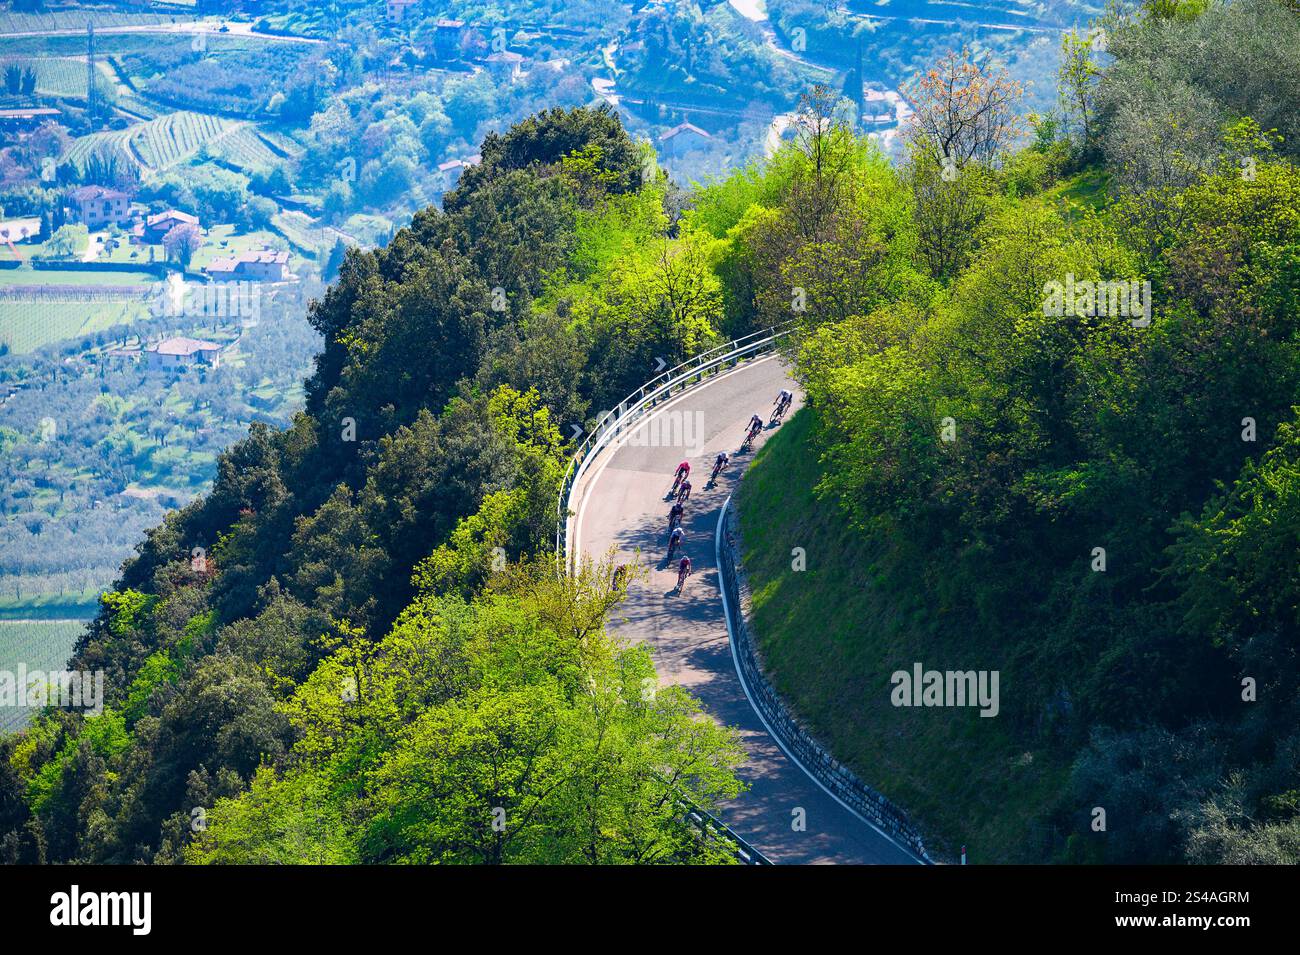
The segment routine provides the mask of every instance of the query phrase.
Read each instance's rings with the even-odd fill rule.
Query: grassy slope
[[[768,440],[742,483],[739,495],[744,563],[753,593],[754,624],[769,678],[813,733],[863,778],[907,809],[926,835],[931,852],[952,858],[966,844],[973,862],[1037,861],[1034,816],[1051,802],[1065,779],[1066,769],[1044,752],[1027,752],[1004,732],[999,718],[980,718],[975,709],[895,708],[890,704],[890,674],[918,662],[939,670],[976,668],[998,655],[995,645],[929,605],[923,592],[888,592],[877,566],[889,542],[867,541],[847,527],[834,501],[818,501],[812,490],[821,478],[821,466],[807,446],[812,413],[801,411]],[[791,572],[791,549],[806,549],[807,570]],[[1002,683],[1002,698],[1015,690]]]
[[[50,593],[32,594],[25,593],[19,600],[8,594],[0,597],[0,623],[20,621],[59,621],[67,619],[88,620],[98,611],[99,597],[104,588],[91,588],[81,592],[68,591],[63,594]]]
[[[61,303],[53,302],[27,303],[7,301],[0,303],[0,343],[7,345],[13,354],[25,354],[45,345],[93,334],[117,325],[128,324],[145,314],[144,304],[135,302],[127,303],[100,302],[94,303]]]

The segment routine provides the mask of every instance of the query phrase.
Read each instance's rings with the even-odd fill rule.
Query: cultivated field
[[[272,167],[281,163],[282,159],[267,143],[260,133],[251,126],[243,126],[229,132],[210,144],[209,151],[214,157],[240,169],[245,172]]]
[[[95,27],[100,28],[164,23],[173,20],[171,16],[148,13],[120,13],[101,10],[66,9],[43,13],[0,12],[0,34],[23,33],[42,33],[60,30],[84,30],[88,23],[93,23]]]
[[[146,314],[146,305],[140,301],[74,303],[57,301],[31,302],[0,301],[0,344],[7,345],[13,354],[24,354],[48,344],[98,332],[117,325],[130,323]]]
[[[126,161],[139,168],[142,174],[163,171],[193,156],[200,148],[226,133],[240,127],[236,122],[211,115],[183,111],[168,114],[157,119],[134,125],[125,130],[92,134],[75,139],[62,159],[82,166],[90,155],[103,148],[115,151]]]
[[[64,669],[76,641],[86,625],[86,621],[0,620],[0,670],[15,674],[21,662],[29,671],[38,670],[46,672]],[[28,709],[0,705],[0,732],[11,732],[23,727],[31,715]]]
[[[0,71],[13,64],[23,69],[32,68],[37,76],[37,92],[44,95],[77,99],[85,99],[87,87],[86,61],[70,57],[42,57],[38,58],[16,57],[6,57],[0,60]],[[97,63],[98,72],[108,80],[112,75],[105,70],[105,63]]]

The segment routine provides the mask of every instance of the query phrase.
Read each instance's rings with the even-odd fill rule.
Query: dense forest
[[[0,820],[5,859],[26,861],[708,861],[722,855],[683,819],[683,800],[707,807],[738,792],[739,747],[730,732],[698,717],[698,704],[680,689],[657,690],[647,650],[614,645],[602,628],[620,594],[606,566],[560,581],[547,550],[566,453],[559,425],[582,423],[589,406],[639,379],[658,354],[674,357],[709,335],[718,308],[706,264],[673,238],[666,181],[608,110],[551,110],[483,142],[483,160],[437,210],[424,210],[381,251],[349,251],[337,280],[309,313],[325,343],[306,387],[306,408],[285,431],[259,424],[221,458],[212,493],[169,516],[141,543],[76,650],[74,666],[107,672],[107,709],[96,717],[53,711],[1,744]]]
[[[756,589],[768,588],[769,662],[797,708],[868,777],[913,809],[940,849],[978,843],[981,858],[1001,861],[1300,862],[1300,572],[1300,419],[1300,178],[1296,91],[1270,82],[1300,66],[1300,18],[1275,0],[1244,0],[1232,4],[1154,5],[1133,17],[1104,20],[1106,55],[1085,37],[1066,37],[1058,109],[1027,124],[1032,146],[1008,153],[1016,84],[961,62],[945,61],[915,85],[919,125],[901,169],[850,152],[831,160],[819,218],[774,256],[765,246],[773,230],[794,229],[794,210],[746,233],[751,261],[776,261],[779,279],[766,279],[776,319],[791,285],[808,288],[808,328],[795,357],[812,418],[753,499],[753,537],[770,541]],[[924,724],[885,701],[887,673],[938,658],[1002,672],[1002,710],[996,721],[939,711]],[[842,578],[816,594],[788,570],[801,516],[831,532],[847,517],[852,529],[821,562]],[[807,512],[775,495],[803,476],[811,459],[817,504]],[[1105,283],[1150,283],[1143,307],[1103,290]],[[789,508],[785,537],[766,526]],[[968,89],[966,109],[943,94]]]
[[[824,472],[817,495],[879,549],[873,585],[942,610],[956,630],[997,649],[1008,687],[999,729],[1072,767],[1048,809],[1064,834],[1038,861],[1296,861],[1300,856],[1300,663],[1297,659],[1300,427],[1293,405],[1300,374],[1300,202],[1295,91],[1262,78],[1299,74],[1300,16],[1278,0],[1158,4],[1105,20],[1106,44],[1067,34],[1056,110],[1022,118],[1020,87],[987,60],[956,50],[915,79],[907,159],[894,166],[840,117],[845,102],[823,87],[805,97],[796,139],[769,160],[685,191],[670,182],[607,109],[549,110],[483,140],[482,163],[378,251],[349,250],[337,279],[309,313],[323,341],[301,414],[283,431],[259,424],[220,458],[214,489],[148,532],[76,648],[74,666],[107,672],[108,704],[100,716],[49,710],[23,733],[0,739],[0,859],[28,862],[725,862],[683,819],[683,801],[711,808],[739,792],[740,742],[679,688],[656,688],[649,651],[616,643],[603,630],[626,588],[604,563],[558,580],[548,551],[569,436],[655,369],[755,327],[800,322],[790,357],[807,395],[808,444]],[[1083,292],[1062,315],[1044,306],[1053,283],[1149,282],[1148,311],[1130,316]],[[1087,806],[1116,806],[1105,841],[1087,841]],[[978,762],[977,740],[958,756]]]

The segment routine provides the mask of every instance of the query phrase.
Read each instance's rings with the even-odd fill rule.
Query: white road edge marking
[[[730,606],[721,576],[721,551],[723,531],[732,496],[729,494],[722,507],[715,535],[715,561],[719,575],[719,589],[722,599],[730,649],[734,668],[747,700],[769,735],[792,762],[814,783],[852,815],[897,847],[917,865],[925,864],[911,850],[846,803],[812,774],[772,728],[756,704],[741,668],[737,653],[735,636],[731,621]]]
[[[731,621],[730,608],[720,575],[721,560],[719,551],[725,519],[732,495],[729,494],[722,506],[715,536],[715,563],[719,571],[719,592],[722,598],[728,641],[734,668],[747,701],[769,735],[783,752],[809,779],[853,816],[898,848],[916,864],[924,864],[913,852],[895,838],[855,810],[823,785],[787,747],[781,738],[776,734],[754,702],[753,696],[740,668]],[[586,482],[576,507],[571,552],[573,559],[581,559],[581,529],[587,500],[600,475],[615,455],[603,454],[611,447],[618,448],[612,443],[600,452],[603,458],[585,478]],[[778,357],[777,355],[768,355],[753,361],[748,362],[685,391],[680,395],[652,411],[629,433],[629,437],[659,414],[707,387],[732,375]]]

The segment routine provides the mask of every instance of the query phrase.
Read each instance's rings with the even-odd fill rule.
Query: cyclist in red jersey
[[[685,581],[693,572],[690,558],[684,555],[679,562],[678,567],[678,580],[677,589],[679,593],[683,590]]]
[[[670,495],[671,496],[677,492],[679,487],[680,483],[688,478],[691,467],[689,461],[683,460],[678,466],[675,473],[674,481]]]

